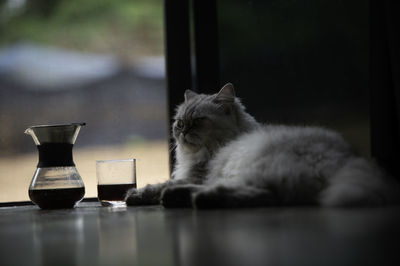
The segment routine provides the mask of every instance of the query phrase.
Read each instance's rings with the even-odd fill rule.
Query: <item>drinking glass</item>
[[[97,187],[98,191],[98,198],[103,206],[126,206],[124,199],[126,194],[128,190],[132,188],[136,188],[136,159],[122,159],[120,160],[100,160],[96,161],[96,174],[98,183]]]

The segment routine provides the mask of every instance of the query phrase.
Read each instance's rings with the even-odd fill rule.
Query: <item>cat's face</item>
[[[210,149],[214,146],[219,145],[235,131],[234,127],[235,125],[234,106],[235,98],[232,84],[226,84],[218,94],[210,95],[198,94],[192,91],[185,91],[185,101],[178,107],[172,129],[174,138],[179,145],[188,151],[195,152],[205,146]]]

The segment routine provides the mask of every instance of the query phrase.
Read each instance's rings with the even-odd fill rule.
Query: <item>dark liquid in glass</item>
[[[134,184],[102,184],[97,186],[98,192],[98,196],[99,200],[104,201],[124,201],[125,196],[127,191],[132,188],[136,188],[136,183],[132,183]]]
[[[29,196],[32,201],[42,209],[54,209],[73,208],[77,202],[81,200],[85,193],[85,187],[80,187],[78,188],[52,189],[35,189],[29,190]]]

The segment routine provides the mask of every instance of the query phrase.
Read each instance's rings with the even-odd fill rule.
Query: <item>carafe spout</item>
[[[36,145],[40,145],[40,143],[33,130],[32,127],[27,128],[24,132],[25,134],[30,135],[33,139]]]

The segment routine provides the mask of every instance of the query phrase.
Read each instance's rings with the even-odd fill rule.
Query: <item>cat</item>
[[[176,148],[176,160],[171,179],[166,182],[128,191],[126,198],[127,205],[144,205],[161,204],[166,207],[225,208],[254,207],[292,205],[316,205],[330,207],[342,207],[380,205],[398,202],[398,184],[376,165],[356,155],[351,146],[336,132],[319,127],[304,127],[296,126],[260,124],[249,114],[235,93],[233,85],[229,82],[218,93],[211,95],[199,94],[187,89],[184,95],[184,102],[177,107],[172,130]]]

